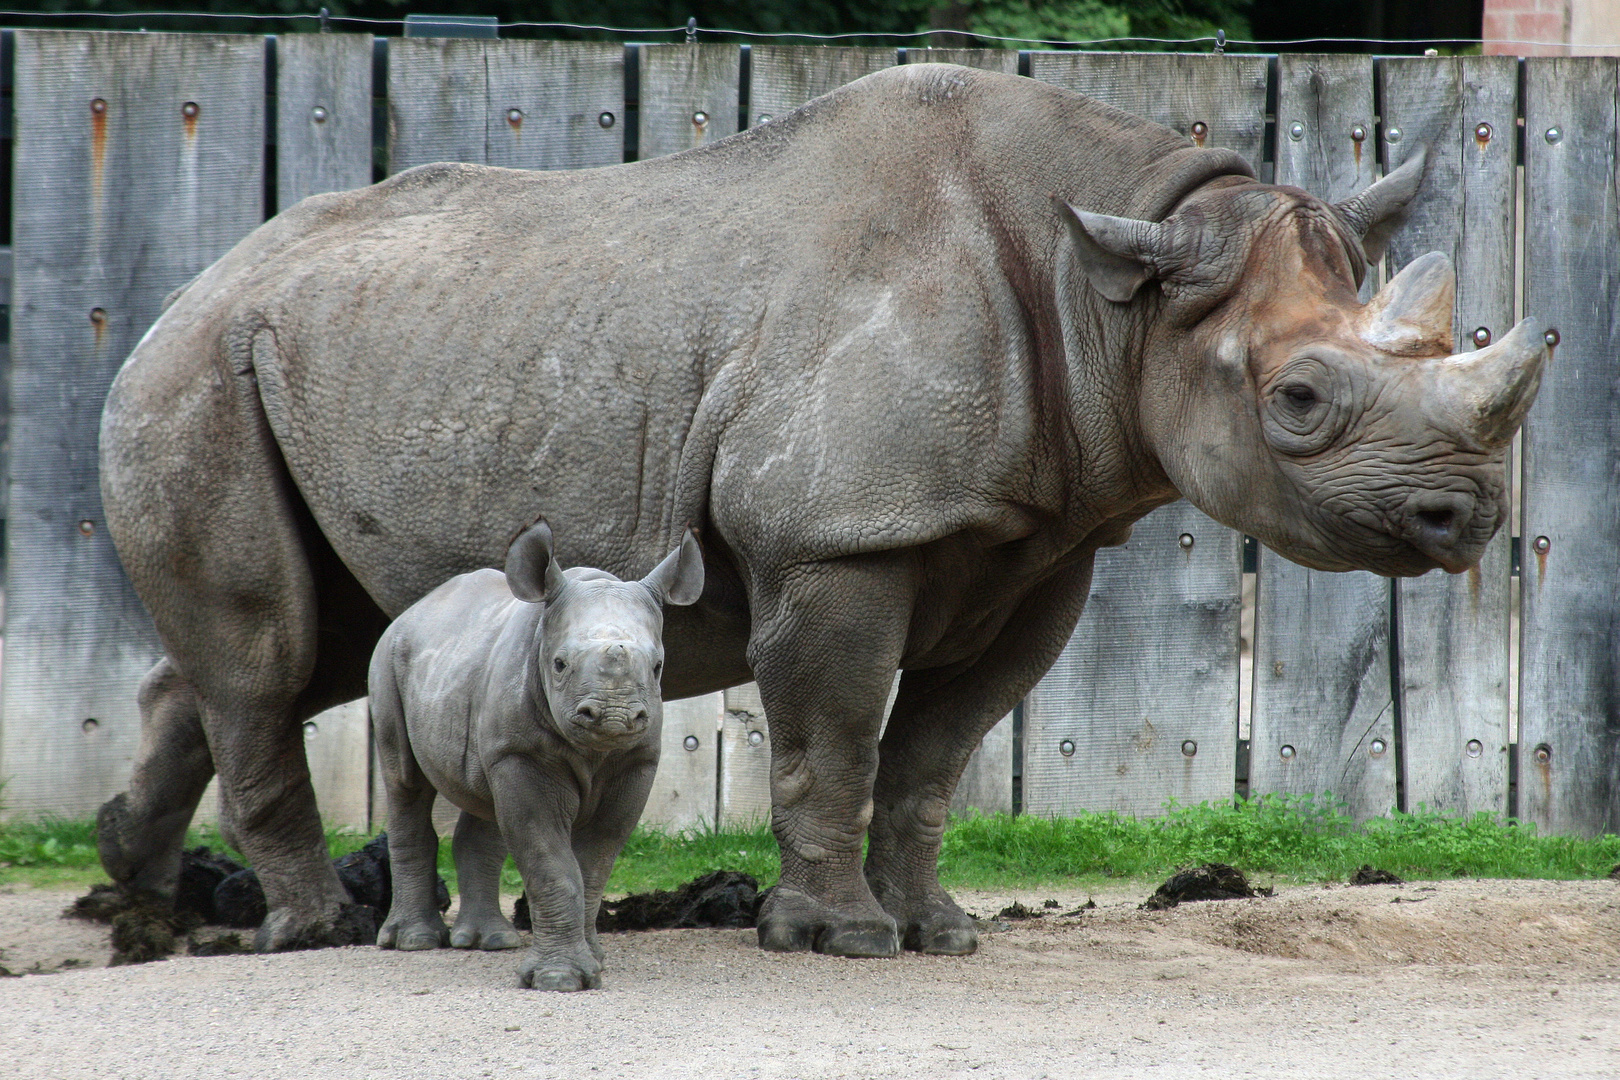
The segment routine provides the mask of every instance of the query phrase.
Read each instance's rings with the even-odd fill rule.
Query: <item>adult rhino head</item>
[[[1419,187],[1425,156],[1422,152],[1345,204],[1330,205],[1301,190],[1233,178],[1203,186],[1159,223],[1067,209],[1076,262],[1090,288],[1118,306],[1137,302],[1150,282],[1158,283],[1163,310],[1146,324],[1139,410],[1144,436],[1174,488],[1213,517],[1254,536],[1296,562],[1322,570],[1372,569],[1388,575],[1417,575],[1438,567],[1456,573],[1476,564],[1509,511],[1503,479],[1503,455],[1535,397],[1548,353],[1540,322],[1527,318],[1494,345],[1466,354],[1453,354],[1454,267],[1437,251],[1412,261],[1365,305],[1357,291],[1391,227]]]

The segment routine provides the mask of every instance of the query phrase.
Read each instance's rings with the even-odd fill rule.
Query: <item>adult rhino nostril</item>
[[[645,709],[640,709],[634,715],[633,722],[638,725],[647,723],[649,719],[649,712]]]
[[[586,704],[581,704],[577,710],[578,714],[587,718],[592,722],[596,722],[599,718],[598,710],[593,706]]]
[[[1430,510],[1420,511],[1415,515],[1426,529],[1434,533],[1447,534],[1452,533],[1456,515],[1452,510],[1446,510]]]

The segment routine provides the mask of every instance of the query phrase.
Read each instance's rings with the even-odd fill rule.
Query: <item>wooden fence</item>
[[[1521,458],[1525,574],[1514,579],[1514,539],[1504,529],[1477,571],[1394,582],[1366,574],[1321,574],[1258,552],[1251,738],[1238,741],[1243,539],[1181,502],[1148,516],[1126,546],[1100,554],[1088,608],[1067,650],[1017,714],[995,728],[970,767],[958,805],[1058,815],[1084,808],[1155,814],[1169,801],[1227,800],[1243,779],[1251,792],[1333,793],[1361,817],[1400,807],[1517,814],[1554,833],[1620,832],[1620,210],[1616,211],[1617,61],[1611,58],[1375,58],[1355,55],[1174,55],[575,43],[321,35],[259,37],[14,30],[8,51],[14,195],[5,661],[0,700],[0,775],[6,812],[84,814],[123,786],[139,736],[134,684],[160,651],[101,525],[94,447],[103,394],[117,367],[158,313],[160,302],[272,212],[314,192],[359,186],[386,172],[444,158],[530,168],[580,168],[683,150],[763,122],[854,78],[896,63],[941,59],[1025,74],[1093,95],[1246,157],[1262,175],[1341,200],[1426,143],[1436,160],[1389,268],[1438,248],[1459,266],[1458,342],[1506,331],[1518,310],[1546,318],[1561,336],[1551,370],[1526,427]],[[668,705],[664,757],[649,819],[674,824],[754,818],[768,809],[769,730],[752,686]],[[327,820],[363,825],[373,819],[366,712],[358,702],[306,724],[311,762]],[[1512,799],[1510,605],[1522,589],[1517,745],[1527,748]],[[1522,288],[1515,289],[1516,232],[1522,239]]]

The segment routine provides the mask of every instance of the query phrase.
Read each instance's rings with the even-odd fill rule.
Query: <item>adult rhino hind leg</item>
[[[760,946],[771,951],[814,951],[834,956],[891,957],[900,951],[895,922],[874,899],[861,870],[861,846],[872,811],[872,783],[877,771],[877,737],[908,624],[911,592],[899,557],[862,556],[797,568],[790,581],[765,594],[755,585],[753,637],[748,651],[772,729],[772,827],[781,851],[781,879],[760,908],[757,926]]]
[[[930,954],[963,955],[976,951],[978,933],[972,920],[938,884],[938,859],[952,798],[964,767],[986,732],[1023,698],[1056,659],[1071,634],[1088,591],[1091,559],[1043,583],[1021,604],[985,653],[964,670],[905,672],[881,743],[865,874],[875,898],[896,921],[905,948]]]
[[[137,695],[141,718],[141,739],[128,789],[102,805],[97,816],[97,842],[100,859],[109,876],[125,890],[174,898],[178,883],[185,833],[214,770],[202,725],[195,691],[165,656],[143,678]]]
[[[302,509],[266,422],[250,364],[222,345],[219,333],[199,320],[170,332],[160,323],[116,378],[103,416],[100,469],[108,526],[132,582],[153,617],[170,665],[188,683],[220,784],[222,819],[264,886],[269,913],[254,941],[260,951],[356,943],[374,931],[344,890],[330,862],[305,759],[298,707],[316,666],[317,594],[302,535]],[[158,761],[142,757],[135,775],[155,774]],[[115,819],[141,800],[128,798],[107,816]],[[185,807],[176,799],[163,809],[178,818]]]

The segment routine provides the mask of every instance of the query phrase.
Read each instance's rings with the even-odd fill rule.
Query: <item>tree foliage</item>
[[[794,34],[852,34],[885,35],[844,44],[921,44],[916,38],[902,36],[930,30],[953,30],[998,37],[1072,41],[1131,36],[1186,38],[1212,34],[1218,26],[1234,37],[1246,35],[1252,0],[895,0],[881,5],[854,0],[162,0],[35,0],[35,9],[43,13],[86,12],[92,16],[73,21],[8,18],[8,25],[73,25],[102,28],[143,25],[147,29],[295,32],[317,29],[314,19],[270,25],[146,15],[139,19],[107,19],[105,15],[153,10],[218,15],[313,15],[324,5],[340,30],[363,31],[366,25],[342,23],[345,17],[400,21],[406,13],[495,15],[502,23],[541,22],[642,29],[683,27],[690,16],[705,30],[704,40],[714,40],[712,30],[734,30],[767,37]],[[611,39],[625,36],[613,31],[555,29],[505,30],[502,35]],[[974,44],[972,40],[940,35],[933,44]],[[1106,48],[1164,48],[1150,43],[1119,43]],[[393,26],[374,26],[372,32],[386,35],[400,32]],[[1011,44],[986,39],[981,43],[992,47]]]

